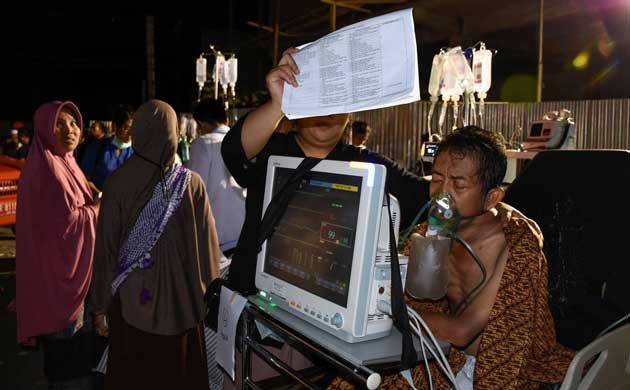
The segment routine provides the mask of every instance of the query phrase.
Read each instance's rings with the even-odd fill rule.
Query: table
[[[258,321],[271,330],[296,349],[315,355],[334,367],[340,372],[366,385],[368,389],[375,389],[380,384],[382,372],[395,372],[399,366],[402,342],[400,333],[394,328],[389,336],[379,339],[356,343],[347,343],[293,315],[256,296],[251,296],[243,313],[241,346],[243,389],[261,389],[251,378],[251,351],[255,353],[280,373],[291,378],[310,390],[319,388],[306,378],[280,360],[265,348],[256,337],[255,321]],[[438,340],[442,350],[446,355],[451,347],[446,341]],[[420,342],[414,334],[414,347],[420,352]]]

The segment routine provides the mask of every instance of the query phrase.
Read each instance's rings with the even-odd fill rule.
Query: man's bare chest
[[[484,277],[485,270],[485,277],[484,286],[496,277],[497,266],[507,255],[505,239],[503,234],[496,234],[481,240],[472,240],[468,241],[477,258],[477,261],[460,243],[454,243],[449,259],[449,283],[447,292],[447,296],[452,305],[458,303],[471,291],[480,284]]]

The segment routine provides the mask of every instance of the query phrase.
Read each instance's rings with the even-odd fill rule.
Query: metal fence
[[[630,99],[612,99],[608,100],[565,101],[534,103],[485,103],[484,128],[501,132],[507,141],[511,140],[517,143],[523,141],[523,129],[527,128],[532,121],[540,119],[544,113],[565,108],[571,111],[576,123],[578,149],[630,149]],[[420,134],[427,133],[427,119],[430,103],[422,101],[406,105],[352,114],[353,120],[365,120],[374,130],[368,142],[368,148],[389,156],[405,167],[412,167],[419,158]],[[452,109],[450,106],[444,128],[450,130],[452,126]],[[437,128],[437,119],[440,107],[438,105],[433,115],[433,129]]]
[[[523,141],[523,129],[527,129],[532,121],[541,119],[544,113],[565,108],[570,110],[576,122],[577,142],[578,149],[630,149],[630,99],[612,99],[606,100],[563,101],[534,103],[507,103],[491,102],[485,103],[485,111],[484,128],[501,132],[507,141],[518,143]],[[407,168],[412,168],[419,158],[420,134],[427,134],[427,116],[431,102],[421,102],[352,114],[353,120],[365,120],[374,130],[368,142],[368,148],[388,156]],[[449,107],[444,127],[448,133],[452,126],[452,106]],[[436,130],[441,102],[435,109],[432,128]],[[235,119],[245,114],[249,109],[236,109],[233,113]]]

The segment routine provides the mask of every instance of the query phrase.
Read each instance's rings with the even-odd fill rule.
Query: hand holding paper
[[[282,94],[282,110],[289,119],[360,111],[385,107],[413,102],[420,99],[416,45],[414,27],[411,8],[369,19],[346,27],[323,37],[315,42],[302,46],[301,50],[292,52],[287,56],[286,52],[278,67],[267,75],[267,85],[274,101],[278,96],[277,84],[281,78],[285,82]],[[293,69],[293,63],[299,70]]]
[[[284,53],[277,67],[273,68],[266,76],[266,84],[273,103],[279,105],[282,101],[282,97],[285,84],[286,83],[297,89],[298,85],[296,77],[299,73],[299,69],[291,54],[297,53],[298,49],[294,48],[289,48]]]

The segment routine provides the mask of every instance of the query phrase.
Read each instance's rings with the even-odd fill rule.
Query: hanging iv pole
[[[204,85],[206,81],[206,72],[207,62],[205,58],[211,56],[215,58],[215,63],[213,68],[214,88],[214,100],[218,100],[219,82],[219,74],[220,70],[218,65],[217,67],[217,58],[225,58],[225,56],[230,56],[235,57],[235,53],[231,52],[223,52],[216,50],[214,45],[209,45],[210,52],[202,52],[199,56],[197,60],[197,82],[199,86],[197,102],[201,100],[201,93]]]

